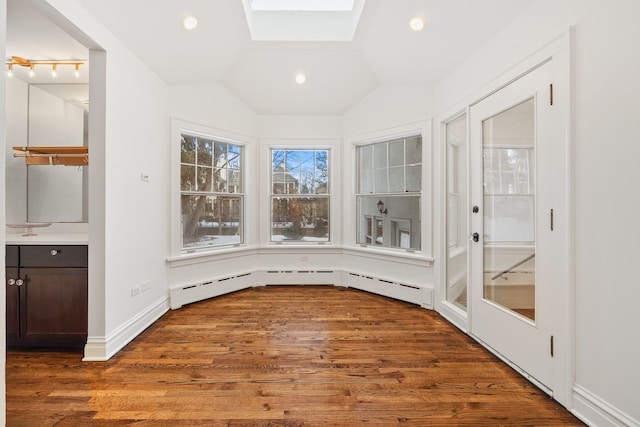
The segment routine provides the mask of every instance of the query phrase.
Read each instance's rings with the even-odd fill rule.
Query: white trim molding
[[[640,420],[635,419],[606,402],[583,387],[577,384],[573,385],[573,406],[572,413],[581,420],[589,425],[603,427],[613,427],[640,426]]]
[[[164,296],[152,304],[143,311],[122,325],[111,333],[104,337],[88,337],[85,347],[83,361],[104,361],[108,360],[120,350],[133,340],[147,328],[157,321],[161,316],[169,310],[169,300],[168,296]]]

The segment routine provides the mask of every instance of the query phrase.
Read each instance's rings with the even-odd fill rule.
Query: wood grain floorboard
[[[108,362],[83,362],[79,353],[48,351],[7,351],[7,426],[393,426],[575,426],[584,425],[561,406],[437,314],[414,305],[350,289],[326,286],[272,286],[250,289],[193,304],[166,314]]]

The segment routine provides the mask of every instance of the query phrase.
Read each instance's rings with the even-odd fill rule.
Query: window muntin
[[[421,135],[358,146],[356,150],[358,183],[356,199],[357,209],[357,235],[356,242],[360,244],[416,250],[421,250],[421,227],[420,206],[422,183],[422,140]]]
[[[244,200],[242,176],[242,146],[232,143],[218,140],[214,137],[182,131],[181,138],[180,178],[181,232],[181,250],[191,250],[238,244],[243,243],[243,208]]]
[[[271,225],[270,242],[329,242],[330,220],[329,149],[271,149],[271,180],[270,213]]]

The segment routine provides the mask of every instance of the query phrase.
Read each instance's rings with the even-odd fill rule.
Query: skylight
[[[352,11],[354,6],[354,0],[250,0],[251,9],[254,11]]]
[[[355,32],[366,0],[242,0],[244,10],[251,36],[254,41],[352,41]]]

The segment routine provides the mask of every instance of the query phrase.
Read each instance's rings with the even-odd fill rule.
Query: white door
[[[558,285],[558,280],[563,280],[561,245],[562,234],[553,230],[553,216],[564,200],[564,172],[557,158],[563,159],[564,136],[556,118],[552,98],[552,65],[549,61],[474,105],[470,109],[470,152],[471,230],[470,315],[471,333],[549,392],[553,389],[554,364],[553,351],[554,320],[558,314],[553,302],[553,292],[565,288]]]

